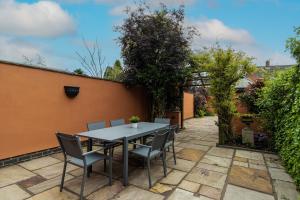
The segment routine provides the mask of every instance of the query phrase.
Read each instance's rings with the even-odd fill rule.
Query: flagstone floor
[[[160,200],[164,199],[171,200],[209,200],[213,199],[236,200],[298,200],[299,196],[292,179],[285,171],[278,156],[273,154],[265,154],[256,152],[223,148],[219,148],[215,145],[218,140],[217,129],[215,122],[217,117],[207,117],[199,119],[190,119],[185,122],[186,129],[178,134],[176,140],[177,163],[175,166],[170,152],[167,156],[168,176],[164,178],[161,161],[155,159],[152,163],[151,175],[154,186],[149,190],[146,170],[135,159],[131,159],[129,164],[129,187],[123,187],[121,180],[122,170],[120,149],[115,150],[113,169],[114,180],[112,186],[108,186],[108,180],[103,171],[103,165],[101,161],[93,167],[94,173],[88,178],[84,195],[87,200],[104,200],[109,199],[132,200]],[[82,169],[71,165],[67,168],[67,174],[65,180],[65,189],[60,194],[59,186],[63,165],[61,153],[46,157],[40,158],[0,169],[0,200],[20,200],[24,199],[35,200],[69,200],[78,199],[82,174]]]

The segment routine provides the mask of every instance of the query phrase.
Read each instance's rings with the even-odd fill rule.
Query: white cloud
[[[214,45],[218,42],[222,47],[231,47],[236,50],[244,51],[248,56],[254,57],[254,62],[258,65],[265,65],[266,60],[270,60],[273,65],[295,64],[295,60],[288,55],[287,53],[283,52],[274,52],[272,49],[264,47],[262,44],[258,44],[252,36],[246,29],[238,28],[233,28],[228,26],[221,21],[217,19],[203,19],[199,20],[190,21],[186,22],[188,26],[193,26],[197,29],[201,36],[195,38],[192,43],[192,48],[195,50],[199,50],[203,47],[210,47]]]
[[[41,54],[41,49],[40,49],[36,46],[26,42],[12,38],[13,37],[0,36],[0,59],[3,60],[10,60],[14,62],[20,62],[24,61],[23,55],[28,57],[31,58],[37,55],[37,54]]]
[[[49,1],[40,1],[32,4],[26,3],[20,3],[13,0],[0,0],[0,33],[10,35],[27,36],[54,37],[67,34],[72,34],[75,30],[75,24],[71,16],[58,5],[57,3]]]
[[[222,42],[239,43],[250,44],[254,43],[254,40],[251,35],[247,30],[238,28],[234,28],[227,26],[221,21],[217,19],[203,19],[205,20],[201,20],[192,22],[186,22],[190,25],[196,28],[200,35],[202,41],[211,42],[219,41]]]

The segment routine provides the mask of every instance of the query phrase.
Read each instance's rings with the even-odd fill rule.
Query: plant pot
[[[131,127],[134,128],[138,128],[138,123],[131,123]]]

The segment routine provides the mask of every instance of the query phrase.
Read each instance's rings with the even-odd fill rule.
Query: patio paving
[[[129,160],[129,186],[125,188],[122,184],[121,148],[115,150],[113,165],[113,185],[108,187],[108,180],[103,171],[103,163],[99,162],[93,168],[95,172],[87,179],[84,196],[88,200],[106,200],[110,199],[129,200],[164,200],[178,200],[182,199],[197,200],[217,200],[221,199],[228,200],[298,200],[300,196],[292,179],[285,171],[279,157],[274,154],[267,154],[256,152],[216,147],[218,140],[218,130],[215,124],[217,117],[205,117],[205,118],[185,120],[185,128],[176,136],[175,150],[177,154],[177,162],[175,166],[171,151],[167,153],[167,177],[163,176],[162,162],[158,159],[151,162],[151,172],[153,187],[149,190],[148,185],[147,170],[134,160]],[[71,200],[79,199],[79,193],[83,170],[75,166],[69,165],[65,180],[65,189],[60,194],[59,187],[63,165],[61,153],[37,159],[0,169],[0,200],[21,200],[25,199],[34,200]]]

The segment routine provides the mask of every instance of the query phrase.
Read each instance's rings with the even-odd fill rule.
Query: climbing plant
[[[233,117],[235,112],[236,112],[236,108],[233,100],[235,95],[235,86],[238,80],[246,76],[250,73],[254,71],[253,59],[249,57],[244,53],[240,51],[236,51],[231,48],[224,49],[217,45],[211,48],[207,48],[200,52],[195,55],[197,58],[198,66],[198,70],[204,70],[208,72],[210,83],[210,92],[213,97],[213,105],[216,112],[218,116],[219,138],[219,143],[223,144],[232,142],[233,137],[231,123]]]

